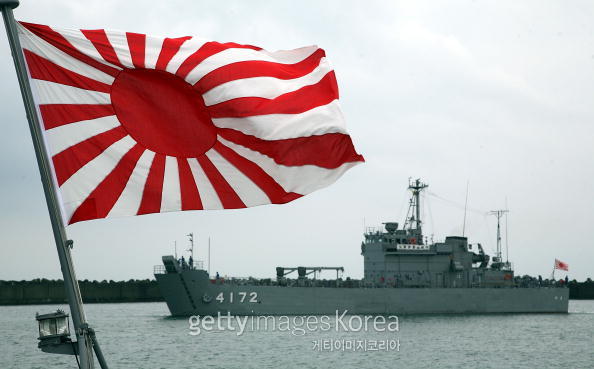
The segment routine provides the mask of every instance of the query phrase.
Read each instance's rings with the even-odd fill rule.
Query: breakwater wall
[[[579,283],[575,281],[570,281],[568,284],[570,291],[570,299],[594,299],[594,282],[589,278],[584,282]]]
[[[146,302],[164,301],[156,280],[145,280],[113,281],[79,281],[82,296],[84,303]],[[35,279],[30,281],[0,281],[0,305],[67,303],[65,295],[64,285],[62,280]],[[594,299],[594,281],[589,279],[584,282],[570,281],[568,285],[570,290],[570,299]]]
[[[79,281],[82,296],[84,303],[144,302],[164,301],[156,281],[148,280],[111,281]],[[6,305],[58,303],[67,303],[65,293],[64,284],[62,280],[35,279],[30,281],[0,281],[0,305]]]

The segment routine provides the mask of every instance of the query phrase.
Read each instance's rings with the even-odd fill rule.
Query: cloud
[[[464,201],[466,182],[470,180],[470,206],[486,210],[509,205],[511,259],[520,273],[547,275],[556,256],[572,265],[571,277],[584,279],[591,274],[594,249],[583,246],[593,237],[594,207],[593,125],[594,77],[594,30],[588,16],[594,10],[589,3],[556,4],[539,2],[497,3],[463,1],[450,3],[322,1],[284,2],[260,1],[193,2],[87,1],[24,1],[15,12],[18,19],[64,27],[111,28],[173,36],[193,34],[210,39],[254,44],[273,50],[317,44],[324,48],[337,72],[342,106],[356,147],[366,158],[366,164],[353,169],[332,186],[290,204],[226,212],[192,212],[84,222],[67,229],[74,240],[78,277],[93,279],[147,278],[162,254],[173,252],[173,241],[185,242],[183,235],[195,231],[200,259],[206,258],[206,237],[213,237],[213,268],[222,274],[272,276],[278,264],[344,264],[348,276],[359,277],[363,274],[359,249],[364,217],[367,226],[389,220],[402,221],[408,176],[424,177],[435,193],[459,203]],[[3,127],[0,149],[0,203],[4,210],[0,218],[0,280],[60,276],[32,147],[4,34],[0,35],[0,98],[3,103]],[[430,198],[426,234],[441,240],[451,232],[459,232],[463,216],[460,209]],[[474,213],[468,217],[467,229],[471,242],[493,247],[494,220]]]

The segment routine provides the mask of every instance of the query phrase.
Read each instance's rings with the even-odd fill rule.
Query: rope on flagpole
[[[66,292],[77,339],[78,348],[76,352],[80,359],[80,367],[84,369],[94,369],[93,346],[100,350],[94,338],[86,320],[79,286],[76,277],[70,251],[74,242],[68,240],[63,218],[60,211],[56,188],[50,168],[50,162],[42,135],[41,128],[28,77],[28,73],[17,32],[17,27],[12,10],[20,5],[18,0],[0,0],[0,9],[2,13],[4,22],[25,109],[42,182],[51,223],[65,285]],[[102,368],[107,368],[104,360],[100,364]]]

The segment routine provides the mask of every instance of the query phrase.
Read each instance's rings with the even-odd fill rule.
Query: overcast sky
[[[273,277],[277,266],[345,266],[345,274],[359,279],[364,271],[360,249],[363,227],[405,219],[408,177],[421,178],[430,185],[424,202],[425,234],[438,240],[462,233],[466,186],[469,182],[469,209],[465,231],[471,243],[481,242],[491,255],[495,247],[496,219],[485,212],[509,206],[509,256],[518,274],[550,276],[555,257],[570,264],[569,278],[581,280],[594,276],[594,24],[594,3],[587,1],[450,1],[446,2],[346,1],[109,1],[23,0],[14,17],[30,22],[70,28],[108,28],[173,37],[192,35],[216,40],[253,44],[269,50],[288,49],[314,44],[324,48],[336,71],[348,128],[358,151],[365,156],[367,162],[347,172],[337,183],[286,205],[273,205],[241,210],[172,213],[83,222],[67,227],[69,237],[75,240],[74,257],[78,279],[108,279],[152,278],[152,268],[164,254],[173,254],[175,240],[180,252],[187,247],[186,233],[196,234],[198,259],[207,259],[207,237],[212,238],[211,269],[223,275]],[[31,140],[4,29],[0,33],[0,91],[2,132],[0,136],[0,279],[62,278]]]

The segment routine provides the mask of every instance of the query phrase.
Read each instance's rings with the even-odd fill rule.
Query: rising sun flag
[[[555,259],[554,268],[555,269],[567,271],[569,271],[569,267],[568,264],[557,259]]]
[[[335,74],[322,49],[314,46],[291,50],[270,52],[251,45],[211,42],[195,37],[166,38],[119,31],[59,29],[20,21],[17,27],[52,168],[65,224],[100,218],[185,210],[245,208],[258,205],[286,203],[335,182],[345,171],[364,160],[355,150],[338,104],[339,95]]]

